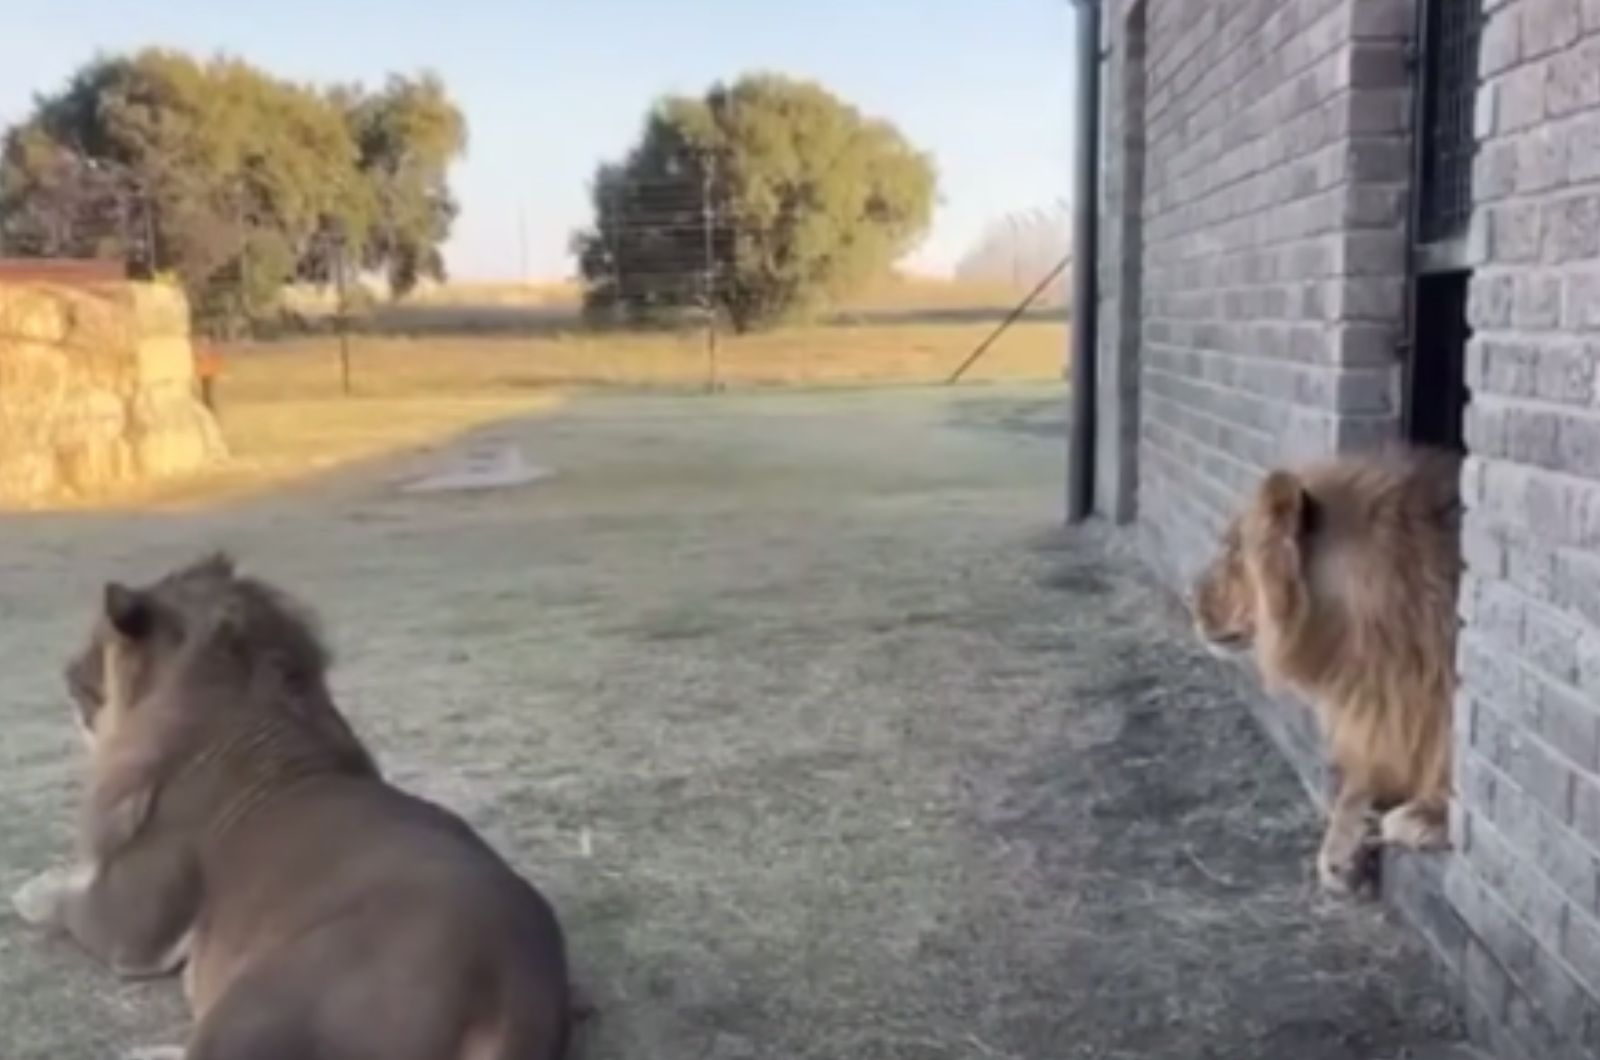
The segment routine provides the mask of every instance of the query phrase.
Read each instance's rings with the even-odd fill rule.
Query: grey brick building
[[[1358,449],[1404,436],[1464,447],[1464,554],[1453,851],[1440,859],[1390,859],[1385,886],[1453,972],[1477,1040],[1502,1057],[1600,1057],[1600,204],[1600,0],[1101,0],[1098,306],[1090,469],[1095,511],[1135,527],[1151,563],[1176,587],[1186,582],[1211,549],[1225,515],[1267,467],[1297,457]],[[1303,709],[1256,699],[1264,721],[1315,784],[1317,751]]]

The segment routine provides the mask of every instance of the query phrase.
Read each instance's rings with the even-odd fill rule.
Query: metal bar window
[[[1472,209],[1471,171],[1475,146],[1474,127],[1475,92],[1478,76],[1478,44],[1482,22],[1481,5],[1475,0],[1424,0],[1426,11],[1422,37],[1421,66],[1423,99],[1419,220],[1418,243],[1429,244],[1464,236]]]

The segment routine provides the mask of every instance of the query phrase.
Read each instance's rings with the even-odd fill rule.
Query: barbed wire
[[[975,280],[1007,281],[1019,288],[1071,251],[1070,215],[1065,203],[1058,203],[1053,207],[1016,211],[1003,215],[988,225],[976,243],[958,261],[955,272],[959,278]]]

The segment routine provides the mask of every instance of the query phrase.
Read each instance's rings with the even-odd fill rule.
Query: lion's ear
[[[1305,488],[1298,476],[1286,470],[1277,470],[1269,474],[1261,486],[1260,499],[1268,524],[1275,533],[1291,537],[1298,537],[1315,529],[1320,513],[1316,500]]]
[[[192,567],[193,572],[222,579],[232,579],[236,573],[236,565],[231,555],[225,551],[217,550],[201,557]]]
[[[111,628],[120,636],[131,641],[141,640],[149,634],[154,624],[154,609],[145,594],[113,581],[105,586],[103,596],[103,607],[105,616]]]

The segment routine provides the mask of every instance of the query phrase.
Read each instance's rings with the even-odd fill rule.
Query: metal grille
[[[1475,92],[1478,75],[1478,49],[1482,17],[1480,4],[1469,0],[1425,0],[1425,22],[1421,58],[1424,101],[1422,126],[1421,191],[1418,242],[1430,244],[1463,235],[1469,222],[1472,202],[1471,174],[1475,143],[1473,132]]]

